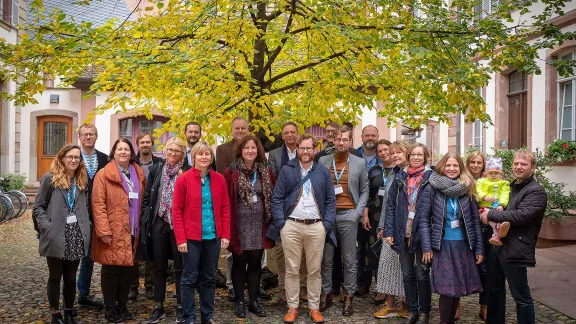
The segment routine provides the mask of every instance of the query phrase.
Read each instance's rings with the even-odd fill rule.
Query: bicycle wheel
[[[13,208],[13,212],[12,219],[17,218],[22,214],[22,210],[23,204],[20,200],[20,197],[16,194],[9,192],[4,193],[4,195],[8,197],[11,200]]]
[[[26,196],[23,192],[16,190],[12,190],[6,193],[14,195],[18,198],[20,211],[17,215],[16,217],[19,217],[23,215],[26,211],[28,207],[28,200]]]
[[[0,194],[0,204],[2,209],[2,213],[4,217],[2,221],[4,222],[5,221],[9,220],[13,217],[14,211],[14,210],[11,199],[4,194]]]

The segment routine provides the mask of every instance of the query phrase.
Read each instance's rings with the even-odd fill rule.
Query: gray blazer
[[[279,174],[281,169],[282,155],[282,150],[284,149],[284,145],[282,145],[282,146],[273,150],[268,153],[268,164],[271,169],[272,170],[275,177],[277,178]]]
[[[47,173],[42,177],[33,208],[32,214],[34,219],[36,219],[39,232],[39,252],[41,256],[51,257],[64,258],[65,248],[65,232],[66,220],[68,213],[67,190],[52,187],[52,173]],[[76,202],[74,207],[84,242],[84,256],[89,255],[91,224],[89,219],[87,201],[86,190],[77,190],[76,197]]]
[[[365,160],[354,155],[350,154],[350,159],[348,167],[348,187],[349,193],[354,204],[359,218],[364,215],[364,210],[368,201],[369,193],[368,172],[366,165]],[[330,169],[334,158],[334,153],[320,157],[319,162],[320,164]]]

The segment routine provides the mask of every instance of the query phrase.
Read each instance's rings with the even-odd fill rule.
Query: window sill
[[[11,31],[12,30],[12,26],[8,23],[2,20],[0,20],[0,27],[1,27],[7,30],[7,31]]]

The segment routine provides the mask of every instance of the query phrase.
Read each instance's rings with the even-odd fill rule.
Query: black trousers
[[[244,288],[247,282],[248,286],[248,293],[250,302],[254,302],[258,300],[261,275],[261,261],[264,249],[260,249],[258,250],[252,250],[244,251],[240,254],[233,254],[232,281],[236,297],[238,301],[244,301]]]
[[[153,278],[154,266],[153,261],[145,261],[145,282],[144,284],[146,289],[153,288],[154,286]],[[135,267],[135,272],[137,271],[138,275],[134,277],[131,285],[131,289],[134,290],[138,290],[139,286],[140,271],[140,267],[141,263],[137,263],[133,266]]]
[[[80,261],[81,260],[69,261],[50,257],[46,257],[49,273],[47,288],[48,299],[51,310],[59,310],[60,287],[61,279],[62,277],[64,282],[63,287],[63,300],[65,309],[72,309],[75,300],[76,290],[76,275]]]
[[[104,299],[105,308],[113,308],[117,306],[126,307],[131,284],[134,277],[138,275],[134,270],[134,266],[101,265],[101,286]]]
[[[488,283],[486,279],[487,269],[487,264],[488,256],[490,252],[491,244],[489,244],[489,240],[492,234],[492,230],[491,226],[485,224],[481,224],[482,235],[485,248],[485,253],[486,257],[483,260],[481,264],[477,265],[478,270],[480,275],[481,282],[482,288],[483,286],[483,291],[479,293],[479,305],[487,305],[488,301],[487,294],[488,296]]]
[[[173,258],[176,284],[177,303],[181,305],[181,294],[180,290],[182,273],[182,257],[177,247],[174,233],[169,224],[161,217],[157,217],[155,220],[151,230],[151,239],[153,254],[153,266],[154,270],[153,275],[155,301],[163,303],[165,301],[167,277],[168,263],[169,258]]]
[[[358,223],[357,245],[358,243],[357,254],[358,265],[357,280],[357,289],[364,288],[370,288],[373,276],[377,280],[377,273],[379,262],[379,256],[374,253],[371,247],[371,245],[375,243],[377,238],[377,228],[378,224],[374,221],[374,217],[370,218],[371,226],[371,230],[367,231],[363,228],[362,223]]]

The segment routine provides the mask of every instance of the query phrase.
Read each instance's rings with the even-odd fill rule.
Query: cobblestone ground
[[[48,323],[50,319],[46,296],[47,268],[44,258],[38,255],[38,246],[29,213],[19,219],[0,225],[0,323]],[[355,314],[351,317],[341,317],[341,304],[337,302],[324,314],[328,323],[401,323],[401,319],[376,320],[371,315],[376,308],[372,303],[373,295],[362,298],[354,298]],[[219,323],[242,323],[233,315],[233,304],[227,301],[227,291],[218,289],[216,299],[216,310],[213,318]],[[249,314],[244,323],[281,323],[286,308],[275,300],[263,303],[269,317],[262,319]],[[576,323],[576,321],[540,303],[536,303],[536,313],[537,323]],[[146,323],[145,319],[153,309],[153,302],[146,300],[141,294],[135,302],[130,302],[128,307],[136,319],[133,323]],[[477,316],[478,308],[476,296],[462,298],[462,317],[458,324],[481,323]],[[106,323],[103,313],[79,308],[79,315],[77,319],[79,323]],[[102,298],[100,287],[100,267],[96,265],[92,285],[93,291],[98,298]],[[166,323],[173,322],[175,299],[169,298],[165,306],[169,315]],[[513,302],[509,298],[507,323],[516,323]],[[433,305],[432,323],[438,323],[438,296],[434,296]],[[305,312],[305,305],[301,305],[301,315],[296,323],[311,323]],[[168,290],[173,291],[175,287],[171,286]]]

